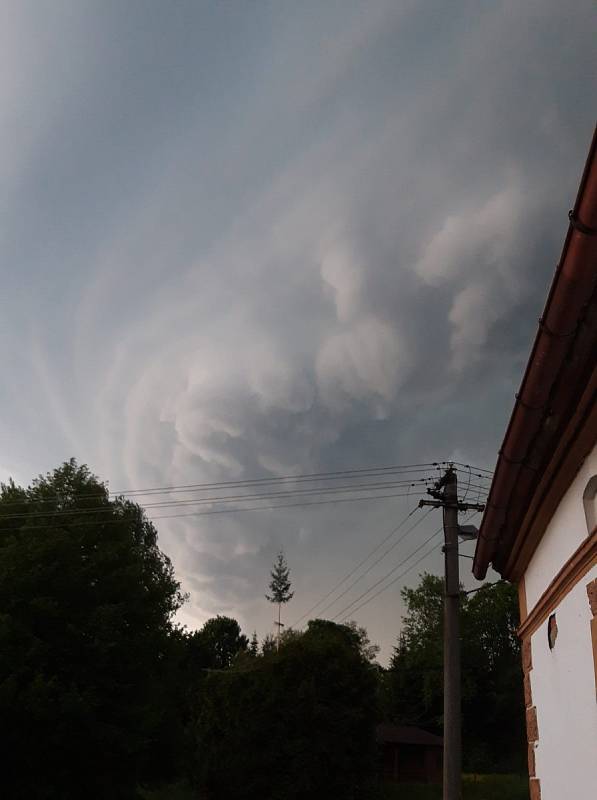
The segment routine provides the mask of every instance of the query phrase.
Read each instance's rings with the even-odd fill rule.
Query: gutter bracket
[[[571,226],[576,230],[581,233],[587,236],[597,236],[597,229],[584,224],[579,218],[575,215],[573,210],[569,210],[568,216]]]
[[[538,321],[539,329],[554,338],[562,339],[567,338],[574,336],[577,332],[578,328],[578,323],[571,331],[564,333],[557,333],[550,328],[546,323],[542,316]]]

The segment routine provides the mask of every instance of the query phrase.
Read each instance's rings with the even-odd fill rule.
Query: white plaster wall
[[[588,456],[563,498],[545,531],[541,541],[525,572],[525,586],[528,612],[530,612],[553,578],[577,548],[588,535],[582,496],[585,488],[591,477],[597,473],[597,445]]]
[[[597,708],[590,624],[591,614],[586,589],[587,584],[597,577],[597,567],[593,567],[567,595],[555,611],[558,633],[554,650],[549,649],[547,635],[547,619],[531,637],[533,667],[530,676],[533,703],[537,710],[539,738],[536,748],[536,775],[541,780],[541,800],[583,800],[597,796]]]

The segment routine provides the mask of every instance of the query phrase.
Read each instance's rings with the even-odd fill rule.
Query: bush
[[[373,668],[362,654],[352,632],[340,626],[320,627],[288,640],[279,652],[246,662],[231,670],[208,673],[200,698],[196,727],[197,784],[207,792],[208,797],[220,800],[290,800],[342,798],[346,800],[360,800],[366,797],[374,782],[376,759],[374,731],[375,717],[375,678]]]

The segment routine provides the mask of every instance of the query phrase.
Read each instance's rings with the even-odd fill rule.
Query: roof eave
[[[559,381],[571,347],[572,337],[578,334],[580,321],[595,296],[597,269],[587,269],[587,265],[597,264],[597,160],[597,128],[592,141],[564,244],[535,340],[499,455],[477,543],[473,564],[473,574],[481,581],[485,576],[489,565],[498,555],[498,569],[505,578],[513,570],[505,568],[506,554],[499,552],[505,541],[516,537],[518,527],[539,483],[538,473],[546,466],[546,454],[553,450],[562,429],[548,423],[555,392],[561,408],[569,407],[574,395],[584,390],[582,384],[586,379],[586,364],[578,364],[576,380]],[[588,339],[595,339],[595,318]]]

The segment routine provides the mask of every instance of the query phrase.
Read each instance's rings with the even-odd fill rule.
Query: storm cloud
[[[25,481],[74,454],[116,489],[170,485],[453,458],[492,468],[560,248],[594,124],[596,27],[593,3],[545,2],[341,2],[169,3],[129,2],[4,2],[0,16],[0,170],[2,197],[0,348],[3,366],[0,427],[2,474]],[[194,627],[216,612],[234,614],[247,629],[269,632],[271,614],[263,595],[275,549],[285,547],[296,593],[288,615],[297,618],[362,557],[416,501],[408,499],[167,520],[159,524],[160,540],[191,598],[180,619]],[[356,616],[388,653],[399,629],[399,583]],[[431,515],[413,536],[411,548],[423,541],[439,522]],[[420,568],[439,569],[437,554]]]

